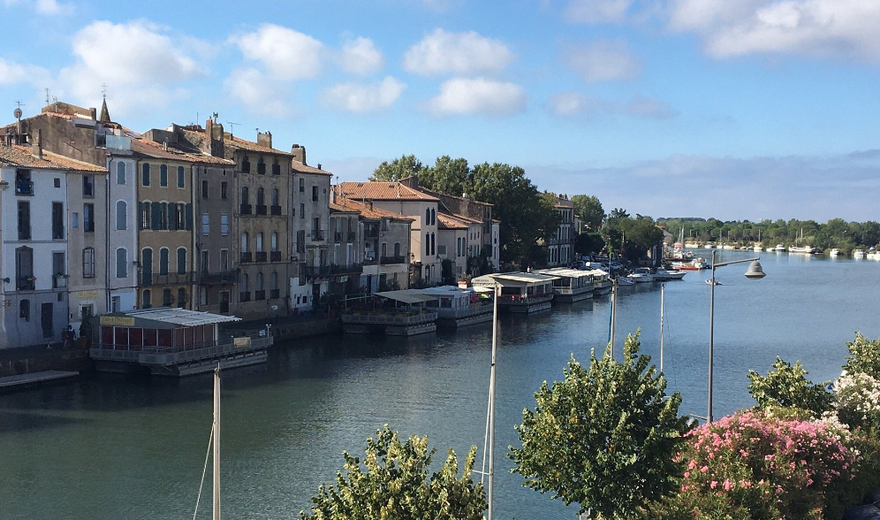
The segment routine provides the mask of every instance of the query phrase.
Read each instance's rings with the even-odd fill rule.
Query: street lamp
[[[708,383],[708,401],[707,424],[713,422],[713,365],[714,343],[714,296],[716,283],[715,274],[715,270],[720,267],[747,262],[752,262],[745,274],[746,278],[755,280],[760,279],[766,276],[759,261],[759,257],[715,263],[716,250],[712,250],[710,290],[710,313],[709,336],[709,360]]]

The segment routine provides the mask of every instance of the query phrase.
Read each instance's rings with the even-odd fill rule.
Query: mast
[[[499,286],[497,281],[494,288],[495,296],[493,307],[493,326],[491,358],[489,392],[488,423],[488,474],[487,497],[487,520],[492,520],[493,516],[493,491],[494,469],[494,450],[495,408],[496,362],[497,343],[498,327],[498,321],[497,317],[498,311]]]
[[[661,284],[661,298],[660,321],[660,372],[663,373],[664,351],[664,329],[665,289],[665,284]]]
[[[214,371],[214,398],[213,402],[214,406],[213,443],[213,516],[213,520],[220,520],[221,516],[220,511],[220,482],[219,478],[220,462],[220,368],[218,363],[218,367]]]

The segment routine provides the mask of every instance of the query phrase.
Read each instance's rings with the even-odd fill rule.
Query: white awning
[[[379,292],[373,293],[377,296],[390,299],[404,303],[410,304],[437,301],[437,297],[423,294],[416,290],[402,290],[398,291],[391,291]]]
[[[179,308],[156,308],[152,309],[135,310],[126,312],[125,315],[135,318],[150,320],[190,327],[195,326],[238,321],[242,319],[235,316],[227,316]]]

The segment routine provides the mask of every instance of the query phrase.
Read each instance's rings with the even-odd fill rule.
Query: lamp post
[[[712,254],[710,288],[710,307],[709,340],[709,358],[708,381],[708,401],[707,424],[713,422],[713,366],[714,344],[714,298],[716,282],[715,276],[715,272],[717,268],[739,263],[752,262],[745,274],[746,278],[753,279],[760,279],[766,276],[759,261],[759,257],[750,258],[717,263],[715,261],[716,251],[713,249]]]

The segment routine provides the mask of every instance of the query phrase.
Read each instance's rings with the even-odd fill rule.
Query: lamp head
[[[745,274],[746,277],[750,279],[760,279],[766,276],[759,261],[755,260],[750,264],[748,269]]]

